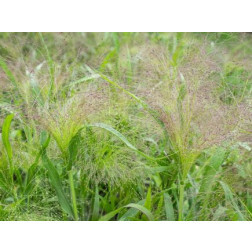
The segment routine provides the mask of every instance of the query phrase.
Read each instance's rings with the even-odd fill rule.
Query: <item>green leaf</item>
[[[96,74],[91,74],[93,75],[83,77],[77,80],[70,83],[66,86],[63,88],[67,88],[74,87],[74,86],[87,81],[92,80],[99,78],[100,78],[100,75]]]
[[[214,177],[219,170],[220,169],[225,157],[226,151],[224,148],[217,148],[211,156],[205,163],[203,166],[204,170],[204,177],[201,185],[200,192],[205,192],[210,190]]]
[[[169,171],[170,167],[171,169],[173,165],[168,165],[170,166],[162,166],[154,167],[149,171],[154,174],[159,173],[165,172]]]
[[[151,157],[140,151],[127,140],[125,136],[124,136],[119,132],[110,126],[106,124],[102,123],[96,123],[88,125],[90,127],[98,127],[104,129],[108,131],[117,137],[126,144],[129,148],[143,156],[148,159],[154,160],[165,159],[167,158],[165,157],[159,158],[155,158]]]
[[[29,168],[26,176],[25,183],[25,189],[24,193],[28,195],[33,188],[32,182],[34,178],[35,177],[39,162],[41,156],[48,146],[50,141],[50,136],[46,133],[48,132],[42,131],[40,135],[40,140],[41,148],[39,152],[36,157],[35,161],[34,162]]]
[[[102,128],[108,131],[116,136],[122,141],[131,149],[135,151],[137,151],[137,148],[130,143],[122,134],[110,126],[106,124],[102,123],[95,123],[88,126],[92,126]]]
[[[100,221],[109,221],[111,219],[123,209],[123,207],[122,207],[120,208],[119,208],[103,216],[98,220]]]
[[[147,217],[150,221],[154,221],[154,217],[150,211],[146,208],[143,206],[139,204],[132,203],[117,209],[109,213],[104,216],[103,216],[98,220],[103,221],[107,221],[111,219],[123,209],[126,208],[132,208],[136,209],[136,210],[141,212],[147,216]],[[125,218],[121,219],[119,220],[125,220]]]
[[[178,102],[182,102],[184,99],[187,93],[187,91],[185,83],[181,83],[183,84],[181,85],[179,90],[178,99],[177,97]]]
[[[139,210],[135,208],[131,208],[118,220],[120,221],[124,221],[135,216],[139,211]],[[142,200],[137,203],[139,205],[144,205],[145,201],[146,200]]]
[[[99,216],[99,190],[98,186],[96,186],[95,195],[93,206],[92,220],[94,221],[98,220]]]
[[[50,141],[50,137],[46,131],[42,131],[40,135],[40,141],[41,149],[44,150],[48,147]]]
[[[4,176],[2,172],[0,172],[0,187],[5,193],[9,193],[10,189],[7,180],[6,182],[6,178]]]
[[[81,130],[84,128],[81,128],[75,135],[71,140],[68,147],[69,155],[69,160],[67,169],[69,170],[71,169],[73,164],[76,159],[78,151],[78,149],[80,142],[80,136]]]
[[[220,183],[223,189],[225,194],[225,198],[227,203],[231,203],[231,204],[237,213],[239,217],[240,220],[245,221],[246,219],[242,213],[241,212],[237,203],[231,190],[227,184],[222,181],[218,182]]]
[[[151,185],[148,190],[144,206],[146,209],[151,210],[152,203],[151,192]]]
[[[164,200],[164,196],[161,194],[159,197],[157,206],[155,210],[155,219],[158,220],[159,220],[162,214],[163,210]]]
[[[201,216],[200,218],[203,220],[206,218],[206,212],[208,212],[209,211],[207,207],[208,205],[210,196],[212,192],[212,188],[216,181],[216,175],[220,172],[222,164],[225,158],[226,152],[227,151],[223,148],[217,148],[211,156],[205,163],[203,166],[204,171],[203,176],[202,182],[199,190],[199,194],[198,198],[202,201]]]
[[[142,206],[138,204],[133,203],[129,204],[125,207],[129,207],[134,208],[145,214],[150,221],[154,221],[154,217],[150,211],[146,208],[143,206]]]
[[[12,153],[12,148],[9,139],[10,131],[10,127],[12,120],[14,116],[12,113],[5,118],[2,128],[2,141],[7,154],[10,167],[12,173],[13,166],[12,168],[12,158],[13,154]]]
[[[143,100],[136,96],[132,93],[125,89],[115,82],[111,80],[106,76],[101,73],[97,72],[100,76],[101,78],[105,80],[111,85],[121,90],[132,98],[146,110],[157,122],[162,128],[164,134],[165,144],[168,143],[171,149],[173,149],[172,142],[168,133],[166,129],[165,123],[160,119],[160,116],[158,112],[154,110],[146,103]]]
[[[64,192],[59,175],[55,167],[51,161],[50,161],[45,152],[42,155],[42,159],[44,167],[47,169],[51,183],[55,190],[58,198],[59,203],[64,211],[68,214],[73,218],[74,218],[74,216],[72,208]]]
[[[3,70],[13,85],[13,86],[17,88],[18,87],[18,83],[15,78],[11,71],[10,70],[2,57],[0,57],[0,66]]]
[[[174,211],[172,202],[170,197],[169,194],[165,193],[164,194],[164,201],[165,209],[166,217],[168,221],[175,221]]]
[[[78,220],[78,213],[77,206],[76,195],[75,190],[73,177],[72,170],[70,170],[69,173],[69,181],[71,194],[72,202],[73,211],[74,215],[74,218],[77,222]]]
[[[215,169],[216,170],[220,169],[219,168],[222,164],[224,160],[226,154],[226,150],[225,149],[220,147],[221,148],[217,148],[213,155],[212,155],[208,164],[208,166],[209,166]]]
[[[115,57],[117,52],[115,48],[114,50],[110,51],[103,60],[100,66],[100,70],[103,71],[107,68],[106,67],[111,60]]]

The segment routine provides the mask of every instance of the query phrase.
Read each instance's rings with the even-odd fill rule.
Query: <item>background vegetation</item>
[[[170,220],[252,220],[252,177],[251,134],[252,38],[250,34],[239,33],[55,33],[0,33],[0,220]]]

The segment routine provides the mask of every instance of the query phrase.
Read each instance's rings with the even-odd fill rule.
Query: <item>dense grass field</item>
[[[252,59],[252,35],[244,33],[0,33],[0,220],[65,220],[162,221],[252,221]]]

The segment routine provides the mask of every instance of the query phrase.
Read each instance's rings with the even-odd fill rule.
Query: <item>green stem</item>
[[[183,221],[183,213],[184,197],[184,182],[182,181],[179,188],[179,212],[178,221]]]
[[[69,178],[70,188],[71,192],[72,204],[74,214],[74,218],[77,222],[78,220],[78,212],[77,207],[76,196],[75,191],[73,177],[71,169],[69,172]]]

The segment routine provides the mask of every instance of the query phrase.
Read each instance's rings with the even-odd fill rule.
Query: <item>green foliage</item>
[[[9,79],[10,81],[14,86],[15,87],[17,88],[18,84],[14,76],[9,68],[2,57],[0,55],[0,66]]]
[[[251,77],[248,71],[241,66],[235,64],[231,62],[225,65],[224,68],[221,85],[220,85],[219,89],[220,95],[220,99],[224,102],[228,104],[231,104],[238,101],[238,102],[242,101],[251,90],[252,86],[252,82]]]
[[[74,215],[73,210],[69,201],[64,191],[61,181],[60,177],[54,165],[47,156],[46,152],[45,154],[44,152],[42,155],[43,166],[44,165],[48,172],[48,173],[51,183],[55,190],[58,198],[58,200],[63,210],[72,217],[74,217]],[[72,185],[72,179],[71,177],[70,182]]]
[[[125,208],[131,208],[135,209],[140,212],[144,214],[145,214],[149,221],[153,221],[154,219],[154,218],[151,212],[145,207],[141,205],[133,203],[128,204],[127,206],[119,208],[115,210],[100,218],[100,221],[107,221],[111,219],[116,215],[122,210]]]
[[[98,220],[99,216],[99,189],[97,185],[95,189],[95,194],[93,207],[92,220]]]
[[[251,35],[234,33],[77,33],[20,33],[16,34],[0,34],[0,170],[0,220],[33,220],[118,221],[195,221],[200,220],[227,221],[252,221],[251,120],[251,67],[249,63],[251,51]]]
[[[2,128],[2,138],[3,144],[5,148],[8,158],[11,174],[12,176],[13,174],[13,162],[12,158],[13,156],[12,149],[9,138],[10,132],[10,128],[12,120],[14,116],[12,113],[5,118]]]
[[[165,193],[164,196],[165,211],[167,220],[170,221],[174,221],[175,219],[173,205],[171,200],[171,196],[170,198],[169,194]]]

